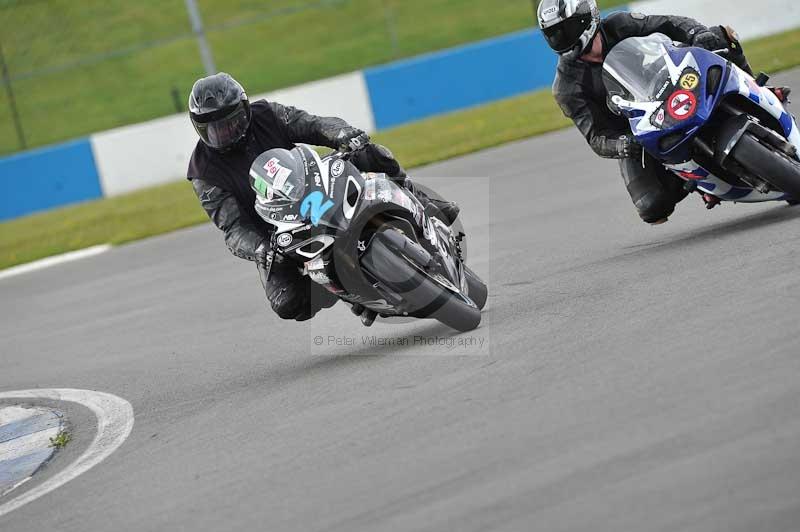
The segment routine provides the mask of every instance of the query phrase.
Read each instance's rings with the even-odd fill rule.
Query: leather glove
[[[617,152],[620,159],[641,159],[643,152],[642,146],[631,136],[627,135],[622,135],[617,141]]]
[[[728,48],[728,43],[723,40],[713,32],[709,30],[705,30],[696,34],[693,39],[692,45],[698,47],[711,51],[719,50]]]
[[[269,279],[273,262],[275,258],[275,254],[270,244],[270,240],[265,240],[255,249],[255,262],[262,281],[266,287],[266,283]]]
[[[354,128],[350,128],[346,129],[342,129],[337,138],[340,144],[340,151],[356,152],[365,148],[370,142],[370,138],[368,134],[361,130]]]

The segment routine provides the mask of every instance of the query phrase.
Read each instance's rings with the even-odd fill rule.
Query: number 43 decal
[[[302,217],[310,216],[311,223],[315,226],[319,225],[319,223],[322,217],[328,210],[334,206],[333,202],[325,197],[321,191],[314,191],[303,199],[300,208],[300,213]]]

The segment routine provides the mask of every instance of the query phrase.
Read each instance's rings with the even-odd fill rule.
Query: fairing
[[[629,120],[632,132],[647,151],[682,179],[696,181],[699,189],[724,200],[740,202],[754,202],[784,200],[787,196],[780,192],[762,193],[747,186],[736,186],[711,174],[693,160],[690,154],[691,140],[709,120],[719,104],[729,94],[739,94],[757,104],[780,123],[784,136],[800,150],[800,136],[795,121],[770,90],[758,86],[753,78],[736,66],[713,53],[699,48],[674,46],[664,35],[656,34],[650,37],[627,39],[618,54],[616,46],[611,52],[603,69],[610,96],[610,107],[619,109]],[[648,76],[639,59],[631,59],[631,49],[641,48],[641,55],[652,56],[655,45],[661,48],[663,61],[668,73],[663,83]],[[722,70],[722,76],[716,86],[709,86],[710,73],[715,67]],[[620,87],[628,90],[628,95],[622,94]]]

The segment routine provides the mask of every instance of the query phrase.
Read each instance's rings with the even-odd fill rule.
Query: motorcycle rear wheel
[[[414,314],[423,317],[432,318],[460,332],[471,331],[479,326],[481,319],[481,311],[470,299],[453,292],[433,280],[422,271],[422,265],[413,264],[411,259],[404,254],[402,249],[416,245],[404,235],[393,229],[388,229],[394,233],[391,238],[381,233],[375,236],[361,258],[361,266],[388,288],[399,295],[413,308],[417,309]],[[406,242],[404,246],[397,246],[398,237]]]

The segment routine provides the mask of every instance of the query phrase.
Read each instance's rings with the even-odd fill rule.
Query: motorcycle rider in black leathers
[[[553,91],[556,100],[565,115],[573,121],[598,156],[620,160],[620,168],[625,185],[642,220],[651,224],[663,224],[674,211],[676,204],[687,196],[683,181],[667,170],[636,143],[627,119],[611,112],[607,104],[608,95],[602,80],[602,63],[614,45],[627,38],[646,36],[655,33],[665,34],[674,41],[714,51],[728,49],[727,58],[752,76],[752,71],[743,52],[735,31],[728,27],[717,26],[709,28],[690,18],[675,16],[647,16],[637,13],[615,13],[601,20],[596,0],[541,0],[537,12],[539,25],[546,40],[552,49],[560,55]],[[772,88],[780,100],[785,101],[790,90],[784,88]],[[716,206],[715,197],[704,197],[709,208]]]
[[[369,135],[340,119],[315,116],[298,109],[263,100],[250,103],[241,85],[227,74],[221,73],[196,81],[189,99],[190,118],[200,138],[190,160],[187,176],[204,209],[213,223],[225,233],[225,242],[232,253],[241,258],[256,262],[267,298],[273,309],[282,318],[300,321],[311,319],[320,309],[334,306],[337,298],[301,274],[296,265],[276,257],[272,265],[267,265],[273,227],[258,216],[255,210],[255,193],[249,185],[250,165],[261,153],[274,148],[293,149],[298,142],[354,152],[351,160],[360,170],[384,173],[416,195],[426,207],[433,205],[447,222],[453,223],[458,214],[458,207],[453,203],[430,198],[415,188],[388,148],[370,143]],[[360,314],[365,324],[371,324],[375,313],[357,307],[353,312]]]

